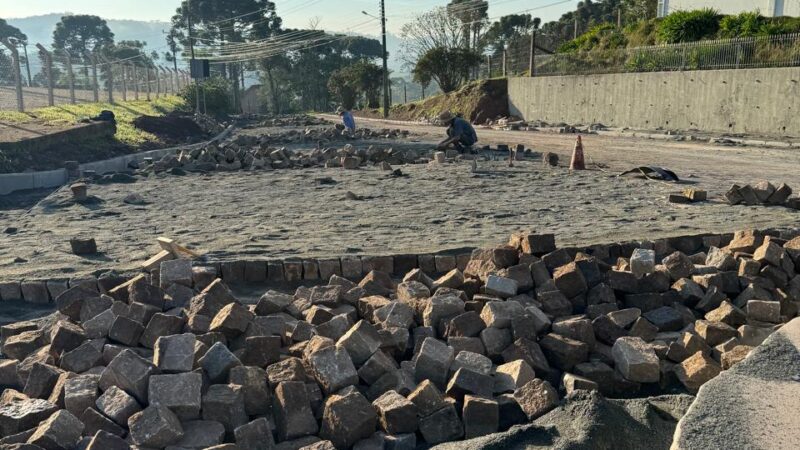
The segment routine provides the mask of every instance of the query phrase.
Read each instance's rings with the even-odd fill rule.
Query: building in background
[[[796,17],[800,16],[800,0],[659,0],[658,5],[658,16],[662,17],[676,11],[685,10],[692,10],[706,8],[711,8],[716,10],[725,15],[733,15],[745,12],[759,11],[761,15],[769,17],[791,16]]]

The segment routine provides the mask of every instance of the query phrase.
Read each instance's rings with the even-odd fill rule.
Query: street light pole
[[[383,114],[384,118],[388,118],[389,112],[389,90],[388,61],[387,42],[386,25],[385,4],[385,0],[381,0],[380,9],[381,15],[382,37],[383,65],[383,87],[384,95]]]

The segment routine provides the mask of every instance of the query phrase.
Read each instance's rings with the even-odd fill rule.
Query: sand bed
[[[163,235],[203,250],[218,259],[247,255],[254,258],[317,257],[362,254],[426,253],[449,249],[487,245],[503,241],[511,232],[530,229],[557,234],[560,245],[654,238],[705,232],[723,232],[748,227],[788,226],[797,224],[800,212],[780,207],[730,207],[718,200],[692,205],[674,205],[667,202],[667,195],[689,186],[708,190],[713,198],[719,198],[732,181],[751,181],[764,178],[797,183],[797,172],[775,179],[776,166],[757,155],[779,151],[708,148],[703,155],[698,144],[659,143],[595,137],[587,138],[592,161],[608,161],[610,167],[578,173],[542,167],[538,160],[519,162],[511,169],[504,161],[481,162],[478,173],[472,173],[467,161],[438,166],[410,165],[400,167],[407,176],[395,178],[376,168],[347,171],[340,169],[316,169],[154,176],[129,184],[92,185],[89,192],[100,200],[93,205],[73,205],[66,189],[54,194],[27,213],[23,208],[0,211],[3,227],[16,227],[18,231],[0,238],[0,277],[7,279],[70,277],[109,268],[134,269],[157,250],[154,239]],[[614,175],[646,154],[666,154],[672,146],[676,160],[669,166],[687,178],[687,186],[618,177]],[[571,137],[516,133],[487,133],[483,135],[497,142],[525,141],[538,150],[567,151]],[[73,256],[68,249],[70,236],[94,236],[102,253],[90,258]],[[122,198],[136,192],[148,202],[144,205],[126,205]],[[738,165],[749,165],[753,173],[736,179],[732,173]],[[798,154],[784,151],[784,161],[797,168]],[[432,142],[437,129],[424,128],[422,138]],[[347,200],[348,191],[363,199]],[[318,181],[323,178],[333,179],[333,184]],[[757,156],[752,163],[740,159]]]

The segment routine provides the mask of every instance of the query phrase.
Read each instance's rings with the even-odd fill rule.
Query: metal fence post
[[[161,85],[158,66],[154,66],[155,77],[156,87],[156,98],[159,98],[161,93]]]
[[[179,84],[179,80],[178,79],[179,75],[177,70],[173,69],[171,72],[173,79],[174,84],[173,85],[173,93],[177,93]]]
[[[151,82],[150,78],[151,73],[151,69],[149,65],[145,65],[146,86],[147,93],[146,95],[147,101],[151,101]]]
[[[24,112],[24,103],[20,65],[19,54],[17,48],[4,38],[0,42],[9,49],[12,57],[13,70],[14,74],[15,86],[17,105],[17,110],[20,112]]]
[[[503,53],[502,66],[502,76],[505,77],[507,76],[507,50],[504,49]]]
[[[48,106],[54,106],[54,82],[52,74],[52,54],[40,44],[37,44],[37,47],[44,56],[45,60],[45,65],[44,70],[45,70],[48,82]]]
[[[87,53],[85,56],[87,58],[91,61],[92,67],[92,79],[93,99],[95,103],[99,103],[99,94],[98,71],[98,59],[96,55]]]
[[[122,91],[123,101],[127,101],[127,66],[124,62],[122,65],[121,63],[122,73]]]
[[[69,52],[65,50],[62,50],[65,57],[65,63],[67,71],[68,82],[70,97],[70,104],[76,104],[75,93],[74,78],[74,74],[72,66],[71,56]]]
[[[113,63],[108,62],[109,69],[108,74],[108,99],[109,103],[114,103],[114,70]]]
[[[138,64],[135,62],[131,63],[132,71],[132,81],[134,92],[134,99],[138,101],[139,99],[139,89],[138,68]]]

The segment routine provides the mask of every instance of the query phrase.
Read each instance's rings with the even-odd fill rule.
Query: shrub
[[[613,24],[605,23],[594,27],[579,37],[562,45],[557,51],[561,52],[590,51],[596,49],[603,49],[624,48],[627,44],[627,40],[624,34]]]
[[[745,12],[738,15],[725,16],[720,22],[719,36],[725,38],[748,37],[758,35],[766,22],[764,17],[757,12]]]
[[[209,115],[224,115],[231,112],[231,97],[230,84],[228,80],[222,77],[212,77],[200,83],[200,97],[201,107],[205,103],[205,109]],[[197,99],[196,95],[198,90],[195,84],[193,83],[184,87],[179,94],[190,108],[196,104]]]
[[[717,11],[709,8],[689,11],[678,11],[668,15],[659,23],[658,36],[660,42],[669,44],[676,43],[697,41],[715,36],[719,30],[720,20],[720,16]]]

